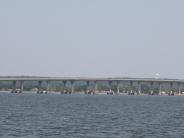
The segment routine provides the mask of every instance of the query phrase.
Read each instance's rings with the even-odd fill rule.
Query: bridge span
[[[0,78],[0,82],[2,82],[7,81],[12,82],[12,92],[14,92],[18,89],[20,89],[20,93],[24,91],[24,83],[28,81],[36,81],[38,84],[38,92],[39,92],[43,91],[42,84],[43,82],[46,83],[46,87],[45,91],[49,92],[50,88],[50,83],[59,81],[63,83],[63,88],[62,92],[65,93],[66,91],[66,83],[70,83],[71,85],[70,92],[68,93],[74,93],[75,91],[75,83],[79,81],[86,83],[87,87],[87,89],[89,85],[92,81],[94,85],[94,88],[92,92],[93,94],[98,93],[98,86],[100,82],[107,82],[109,85],[111,89],[112,85],[116,87],[116,90],[114,90],[115,95],[120,93],[120,87],[126,84],[127,85],[130,87],[129,92],[130,93],[132,93],[132,91],[134,91],[133,94],[134,93],[141,94],[142,90],[142,85],[146,84],[149,85],[150,89],[150,93],[153,93],[154,89],[158,89],[158,93],[161,93],[163,90],[163,85],[167,84],[169,87],[169,93],[177,93],[181,93],[182,89],[184,89],[184,80],[178,79],[166,79],[146,78],[100,78],[80,77],[49,77],[21,76],[1,76]],[[87,94],[89,90],[86,90],[86,92]],[[134,90],[132,89],[134,86]],[[136,89],[135,87],[136,85]]]

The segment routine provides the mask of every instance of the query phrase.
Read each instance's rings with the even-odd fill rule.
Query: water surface
[[[41,95],[39,94],[10,94],[0,93],[0,137],[24,137],[29,138],[46,137],[79,138],[121,138],[152,137],[184,137],[184,97],[153,96],[123,96],[89,95],[74,95],[46,94]]]

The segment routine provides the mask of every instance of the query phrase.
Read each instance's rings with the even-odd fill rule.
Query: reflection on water
[[[126,138],[133,137],[184,137],[184,97],[141,96],[122,96],[90,95],[69,95],[49,94],[45,95],[31,94],[4,94],[0,94],[0,137],[28,137],[32,138],[37,137],[72,137],[85,138],[87,137],[94,138],[98,137],[103,138],[116,138],[124,137]]]

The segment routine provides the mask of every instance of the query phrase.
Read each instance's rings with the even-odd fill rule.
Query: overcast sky
[[[32,75],[70,77],[74,76],[95,77],[155,77],[155,73],[159,73],[161,78],[184,78],[184,0],[0,0],[0,75]]]

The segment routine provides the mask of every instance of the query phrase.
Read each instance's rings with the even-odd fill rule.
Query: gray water
[[[37,94],[10,94],[0,93],[0,137],[26,137],[35,138],[39,137],[43,138],[48,137],[55,138],[59,137],[64,138],[112,138],[127,138],[146,137],[150,138],[161,137],[174,137],[184,137],[184,97],[152,96],[125,96],[79,95],[73,95],[45,94],[41,95]]]

